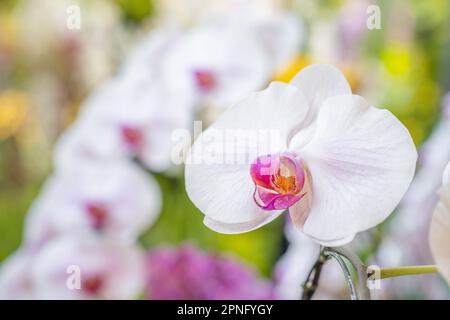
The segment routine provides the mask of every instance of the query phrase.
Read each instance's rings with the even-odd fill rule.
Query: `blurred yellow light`
[[[22,93],[17,91],[7,91],[0,93],[0,139],[5,139],[17,133],[17,132],[24,123],[26,119],[28,101],[26,96]]]
[[[302,69],[312,62],[310,60],[307,56],[302,55],[298,55],[283,68],[276,73],[273,80],[287,83],[288,82]]]
[[[411,52],[413,49],[401,44],[392,44],[386,48],[382,54],[382,59],[385,66],[389,74],[396,76],[406,76],[410,70],[412,65],[412,61]]]

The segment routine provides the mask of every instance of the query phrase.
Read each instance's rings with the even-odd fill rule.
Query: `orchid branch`
[[[301,299],[304,300],[311,300],[318,286],[322,268],[327,259],[323,252],[322,246],[318,258],[316,262],[313,266],[308,275],[308,276],[303,285],[303,291]]]
[[[351,251],[344,247],[332,247],[334,248],[327,247],[324,252],[336,259],[336,254],[347,259],[352,265],[355,269],[357,273],[358,279],[358,293],[355,297],[354,292],[354,285],[350,274],[347,267],[344,262],[345,268],[340,260],[338,261],[344,273],[348,285],[351,293],[352,299],[356,297],[355,301],[356,299],[365,300],[371,300],[370,292],[367,286],[367,281],[368,277],[367,272],[367,267],[363,263],[359,257]],[[332,251],[335,254],[331,254]]]
[[[325,247],[320,250],[319,257],[309,273],[307,278],[303,286],[304,290],[303,289],[302,300],[310,300],[316,291],[323,265],[328,259],[333,258],[338,262],[344,274],[346,282],[349,288],[352,301],[360,299],[365,300],[370,300],[370,292],[366,285],[368,276],[367,273],[367,268],[362,262],[357,255],[346,248],[342,247],[335,248]],[[356,290],[351,273],[344,259],[348,260],[356,270],[358,276],[359,292]]]
[[[381,279],[385,279],[395,277],[410,275],[429,274],[438,272],[438,270],[437,266],[433,265],[426,265],[424,266],[410,266],[391,268],[385,268],[380,270],[380,277]]]

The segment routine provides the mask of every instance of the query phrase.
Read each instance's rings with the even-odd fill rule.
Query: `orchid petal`
[[[203,221],[206,226],[212,230],[220,233],[227,234],[236,234],[243,233],[255,230],[271,222],[283,213],[283,211],[266,211],[259,215],[259,217],[253,220],[247,222],[239,223],[223,223],[210,218],[206,215]]]
[[[446,167],[444,171],[443,178],[443,185],[450,185],[450,162],[449,162]]]
[[[328,98],[339,95],[352,94],[351,88],[345,77],[340,70],[330,65],[322,64],[315,64],[302,69],[290,82],[290,84],[297,86],[307,98],[310,105],[310,114],[308,115],[308,119],[311,123],[316,116],[324,101]]]
[[[448,244],[450,240],[450,184],[441,190],[441,200],[436,207],[431,221],[430,238],[430,245],[433,256],[435,259],[438,266],[439,270],[450,284],[450,252],[448,248]]]
[[[303,232],[316,240],[324,243],[346,238],[381,223],[394,209],[405,193],[414,175],[417,153],[409,132],[390,111],[371,108],[364,99],[357,96],[345,95],[327,99],[321,108],[317,118],[315,135],[307,146],[298,152],[307,164],[312,178],[312,198],[311,211],[303,227]],[[338,241],[340,245],[346,241]]]

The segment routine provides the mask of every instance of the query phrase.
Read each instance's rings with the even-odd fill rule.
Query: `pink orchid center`
[[[302,192],[305,182],[305,171],[301,161],[293,154],[287,152],[282,154],[266,155],[258,157],[251,166],[250,172],[252,179],[255,184],[254,200],[259,207],[265,210],[285,210],[297,203],[304,195]]]
[[[101,275],[97,274],[92,274],[94,275],[88,275],[83,277],[82,284],[82,289],[86,294],[94,296],[98,295],[101,291],[104,286],[104,279]]]
[[[122,138],[128,147],[133,150],[138,150],[142,144],[144,139],[144,136],[142,132],[139,128],[131,126],[123,126],[121,129],[121,134]]]
[[[99,230],[103,228],[106,224],[108,220],[109,215],[107,207],[102,203],[96,202],[91,202],[86,204],[86,210],[91,223],[94,229]]]
[[[193,73],[194,78],[198,88],[203,92],[209,92],[213,90],[216,86],[217,82],[216,78],[213,72],[209,70],[195,70]]]

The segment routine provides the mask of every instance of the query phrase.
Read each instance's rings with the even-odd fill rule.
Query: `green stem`
[[[405,267],[389,268],[381,269],[380,272],[381,279],[383,279],[402,276],[408,275],[429,274],[438,272],[438,268],[434,265],[426,265],[424,266],[409,266]]]

